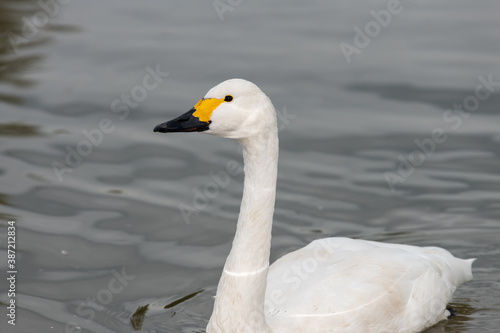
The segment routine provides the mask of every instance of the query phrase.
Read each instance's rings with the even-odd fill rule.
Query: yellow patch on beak
[[[210,98],[206,99],[202,99],[193,107],[196,111],[192,115],[196,117],[202,122],[209,122],[212,113],[223,101],[224,103],[224,99],[221,99]]]

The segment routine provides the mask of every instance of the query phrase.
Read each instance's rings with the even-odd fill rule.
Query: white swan
[[[329,238],[314,241],[305,247],[284,256],[269,267],[271,232],[276,190],[278,151],[277,124],[275,110],[269,98],[253,83],[240,79],[232,79],[221,83],[213,88],[188,112],[175,119],[155,127],[154,132],[187,132],[198,131],[238,140],[243,148],[245,178],[244,188],[236,234],[218,286],[213,312],[207,327],[207,333],[243,333],[280,332],[287,333],[350,332],[354,333],[387,332],[418,332],[444,319],[449,315],[446,306],[457,286],[472,278],[471,265],[474,259],[463,260],[454,257],[446,250],[435,247],[419,247],[340,238]]]

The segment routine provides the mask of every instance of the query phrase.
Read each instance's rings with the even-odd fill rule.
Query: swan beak
[[[154,128],[154,132],[160,132],[164,133],[171,132],[200,132],[208,130],[211,122],[209,119],[212,113],[225,99],[219,99],[209,98],[207,99],[201,99],[192,109],[180,116],[172,120],[158,125]]]
[[[210,122],[205,122],[201,121],[195,116],[192,114],[196,111],[193,107],[191,110],[176,118],[167,122],[159,124],[154,128],[154,132],[160,132],[164,133],[171,132],[199,132],[208,130]]]

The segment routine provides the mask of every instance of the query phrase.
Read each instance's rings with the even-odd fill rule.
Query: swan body
[[[305,247],[284,256],[276,261],[270,268],[268,275],[265,306],[267,322],[277,332],[418,332],[446,318],[449,314],[446,308],[457,286],[472,278],[471,271],[471,260],[463,260],[455,258],[446,250],[435,247],[421,247],[342,238],[328,238],[314,241]],[[309,331],[309,327],[315,327],[315,331]]]
[[[437,247],[421,247],[342,238],[327,238],[314,241],[305,247],[284,256],[269,267],[272,222],[275,202],[278,155],[278,141],[275,109],[267,96],[251,82],[240,79],[232,79],[223,82],[211,89],[191,110],[175,119],[155,126],[154,132],[201,132],[239,140],[243,150],[245,178],[242,201],[234,241],[219,282],[213,312],[207,327],[207,333],[316,333],[325,332],[380,333],[384,332],[417,333],[449,316],[446,306],[458,286],[472,278],[471,266],[474,259],[458,259],[445,250]]]

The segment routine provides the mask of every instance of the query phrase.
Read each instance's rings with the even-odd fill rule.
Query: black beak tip
[[[154,127],[153,131],[156,132],[166,133],[181,132],[198,132],[205,131],[209,129],[208,127],[211,122],[204,122],[200,121],[197,117],[193,116],[195,109],[193,109],[178,117],[169,121],[159,124]]]
[[[166,133],[167,131],[167,124],[165,123],[164,123],[157,125],[153,130],[153,132],[157,132]]]

